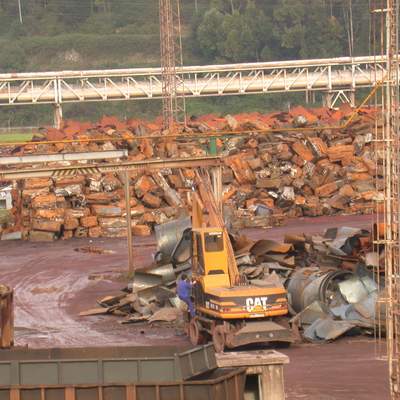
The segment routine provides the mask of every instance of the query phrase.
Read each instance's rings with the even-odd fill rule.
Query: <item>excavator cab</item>
[[[225,234],[223,230],[216,228],[200,228],[192,230],[193,253],[192,257],[193,275],[202,286],[204,290],[211,287],[229,287],[230,283],[228,268],[228,258]]]

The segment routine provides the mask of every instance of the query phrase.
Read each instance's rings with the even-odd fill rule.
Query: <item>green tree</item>
[[[304,22],[306,11],[306,7],[301,0],[282,0],[279,6],[273,10],[274,36],[280,43],[281,49],[290,49],[290,53],[298,55],[303,46],[305,39],[305,29]]]
[[[49,10],[60,16],[61,21],[71,28],[76,28],[88,18],[91,14],[93,7],[92,0],[77,0],[57,1],[51,0],[48,6]]]
[[[212,0],[210,5],[214,8],[218,9],[220,12],[233,14],[235,11],[239,11],[239,12],[244,10],[247,4],[247,0]]]
[[[253,59],[259,60],[261,57],[263,60],[267,53],[267,51],[272,52],[276,45],[273,35],[273,28],[271,18],[265,14],[263,10],[257,5],[255,1],[249,1],[247,5],[243,16],[244,20],[244,24],[250,32],[251,38],[251,43],[247,44],[252,48],[252,55]],[[264,56],[261,55],[264,51]]]
[[[329,14],[329,8],[324,0],[311,0],[306,3],[301,0],[282,0],[280,4],[274,10],[274,31],[275,37],[280,43],[283,55],[293,58],[332,57],[343,53],[343,29],[336,17]]]
[[[225,35],[223,27],[224,19],[224,15],[216,9],[213,8],[208,11],[205,14],[202,22],[199,26],[197,30],[197,38],[199,47],[201,51],[206,58],[211,59],[222,55],[224,47]]]
[[[253,0],[247,0],[247,2],[236,2],[241,6],[231,12],[227,12],[223,13],[214,8],[205,14],[203,19],[199,26],[197,33],[198,42],[202,53],[209,58],[221,58],[225,60],[234,62],[255,61],[259,60],[262,53],[264,57],[270,49],[276,47],[272,33],[272,29],[271,18],[266,16],[263,10],[259,8]],[[226,8],[226,3],[222,2],[221,8]],[[244,9],[239,12],[239,8]]]
[[[249,30],[244,27],[242,15],[238,11],[234,11],[232,14],[226,14],[224,18],[223,24],[223,28],[225,39],[223,46],[223,56],[229,60],[237,62],[242,61],[248,56],[248,49],[246,45],[251,39]]]
[[[21,72],[25,67],[26,63],[26,59],[24,51],[22,47],[17,43],[7,42],[0,45],[0,71],[5,72]]]

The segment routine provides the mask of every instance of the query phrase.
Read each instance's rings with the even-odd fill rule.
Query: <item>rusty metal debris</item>
[[[343,227],[336,229],[329,229],[322,235],[314,235],[294,234],[286,235],[284,244],[269,239],[254,241],[243,235],[231,234],[230,237],[240,273],[255,286],[284,285],[287,289],[291,315],[290,323],[298,334],[302,333],[305,339],[318,342],[333,340],[349,331],[355,330],[360,333],[370,333],[377,323],[377,311],[378,295],[380,288],[376,282],[376,273],[379,269],[380,254],[371,251],[372,239],[370,231]],[[100,308],[89,310],[81,315],[114,314],[126,317],[121,323],[132,323],[179,319],[184,307],[175,292],[175,282],[181,271],[189,271],[191,267],[190,260],[185,257],[185,263],[177,265],[172,262],[137,271],[134,282],[127,286],[124,294],[119,294],[99,301]],[[190,222],[180,219],[175,227],[170,223],[155,229],[159,232],[164,231],[168,236],[166,245],[158,243],[159,254],[159,260],[174,258],[173,254],[182,242],[190,250]],[[185,235],[189,238],[189,242],[183,242]]]
[[[101,248],[96,246],[84,246],[86,247],[75,248],[74,250],[78,252],[86,253],[99,254],[114,254],[115,252],[114,250],[106,249]]]
[[[161,224],[155,226],[155,234],[157,243],[158,261],[161,262],[168,262],[170,261],[175,248],[182,237],[183,232],[187,229],[191,227],[191,222],[190,217],[186,217]]]
[[[316,320],[309,326],[304,330],[304,337],[311,341],[330,341],[335,339],[356,327],[356,325],[350,322],[339,320],[334,320],[330,317],[326,317],[324,318],[320,318]]]
[[[371,232],[364,230],[343,227],[327,230],[323,236],[304,237],[304,241],[299,238],[294,241],[305,245],[297,247],[296,259],[301,258],[306,261],[307,266],[295,270],[286,283],[293,317],[291,322],[296,329],[303,328],[304,336],[307,340],[325,341],[332,340],[354,329],[358,332],[370,333],[377,324],[381,324],[384,319],[382,315],[377,316],[379,293],[382,288],[378,286],[379,263],[380,255],[371,251],[372,243]],[[290,241],[294,242],[292,237]]]
[[[302,327],[304,331],[304,337],[310,340],[332,340],[354,328],[366,329],[373,328],[376,322],[375,311],[377,300],[378,286],[370,276],[362,276],[363,270],[356,272],[338,270],[334,271],[324,272],[318,269],[313,270],[306,268],[297,271],[289,281],[288,289],[293,316],[292,322],[297,328]]]
[[[171,262],[175,266],[185,263],[190,259],[191,253],[191,222],[190,217],[185,217],[158,225],[155,226],[155,230],[157,245],[157,252],[154,258],[159,263],[166,263]]]
[[[49,154],[112,150],[127,150],[127,160],[135,161],[167,157],[185,158],[205,155],[210,139],[207,135],[199,136],[204,130],[221,136],[217,141],[217,149],[225,157],[222,174],[224,204],[231,209],[231,223],[235,229],[250,227],[279,225],[287,217],[329,215],[345,213],[368,213],[374,211],[374,201],[381,197],[375,186],[375,178],[379,179],[373,157],[373,144],[370,137],[376,113],[372,108],[361,109],[346,128],[335,130],[322,129],[324,125],[339,124],[348,117],[349,110],[309,109],[295,107],[288,113],[284,112],[265,115],[256,113],[235,115],[222,118],[213,115],[201,116],[190,121],[185,132],[185,142],[179,141],[161,147],[158,137],[162,128],[157,121],[153,122],[133,120],[120,121],[113,117],[104,117],[97,125],[66,120],[62,129],[47,128],[27,146],[3,148],[3,153],[23,156],[37,152],[38,145],[41,151]],[[13,221],[2,228],[4,237],[14,230],[23,238],[37,241],[50,241],[58,238],[67,239],[74,237],[124,237],[127,233],[122,183],[117,173],[94,173],[86,177],[78,176],[27,179],[22,187],[11,190]],[[181,171],[169,168],[156,173],[146,172],[130,175],[132,227],[134,235],[150,235],[155,226],[179,217],[189,203],[188,198],[195,172],[189,168]],[[41,138],[58,142],[37,144]],[[301,131],[292,128],[300,123],[306,127]],[[253,135],[239,136],[244,131]],[[267,136],[262,132],[272,128]],[[76,161],[67,161],[71,166]]]
[[[183,315],[183,311],[182,304],[176,296],[175,289],[175,285],[178,274],[190,268],[190,264],[183,264],[177,269],[171,264],[165,264],[146,269],[136,270],[134,281],[127,286],[122,292],[114,295],[107,296],[97,301],[99,307],[80,312],[80,316],[88,316],[108,314],[112,314],[125,317],[126,318],[120,322],[124,324],[148,321],[150,323],[157,321],[171,322]]]
[[[14,342],[14,320],[13,297],[13,290],[7,286],[3,285],[0,285],[0,349],[9,348],[13,346]]]

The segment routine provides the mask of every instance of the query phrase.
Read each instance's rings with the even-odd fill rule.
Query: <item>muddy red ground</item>
[[[16,295],[16,344],[37,347],[124,345],[147,345],[187,343],[187,339],[174,327],[158,327],[122,325],[118,323],[119,319],[110,316],[88,317],[78,317],[79,312],[95,306],[96,299],[117,291],[125,285],[114,278],[126,268],[126,240],[100,239],[92,241],[80,239],[66,242],[56,242],[47,244],[23,242],[0,242],[0,282],[14,287]],[[314,400],[343,399],[388,399],[386,363],[376,359],[374,340],[364,338],[350,339],[344,338],[331,344],[323,345],[302,344],[282,351],[290,356],[291,363],[285,367],[286,388],[289,399],[310,399]],[[300,232],[315,233],[321,232],[328,227],[338,226],[371,227],[371,217],[365,216],[289,220],[286,226],[267,230],[252,229],[247,231],[248,236],[255,238],[270,238],[281,240],[284,234]],[[135,260],[138,267],[151,263],[155,246],[154,237],[144,238],[135,238]],[[89,245],[114,250],[114,254],[105,255],[79,252],[74,250]]]

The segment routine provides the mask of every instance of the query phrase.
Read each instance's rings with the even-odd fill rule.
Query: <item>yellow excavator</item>
[[[293,339],[289,327],[279,323],[279,318],[288,314],[287,293],[283,286],[267,282],[259,286],[248,282],[246,278],[239,273],[230,239],[224,223],[221,210],[216,203],[210,180],[197,173],[197,188],[192,197],[192,262],[193,294],[196,311],[196,316],[190,320],[188,329],[191,342],[195,345],[204,343],[211,337],[217,352],[247,344],[270,342],[292,343]]]

